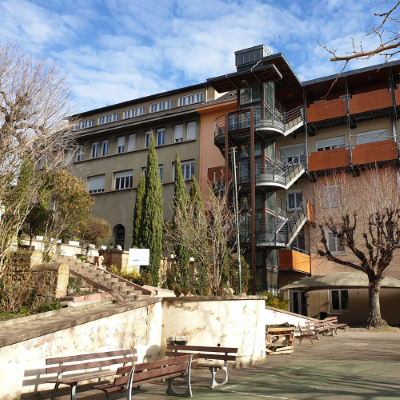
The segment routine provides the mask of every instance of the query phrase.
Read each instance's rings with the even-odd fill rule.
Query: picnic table
[[[293,343],[294,341],[295,326],[288,327],[266,327],[266,353],[269,355],[288,354],[292,354],[294,351]]]

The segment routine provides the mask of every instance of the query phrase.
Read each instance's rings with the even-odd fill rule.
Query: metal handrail
[[[221,115],[223,116],[219,116],[214,122],[214,137],[215,137],[226,134],[225,133],[225,115]]]

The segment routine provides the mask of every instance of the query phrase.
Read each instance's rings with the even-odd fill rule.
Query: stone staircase
[[[98,289],[99,291],[112,293],[115,299],[120,302],[139,300],[154,295],[151,291],[100,268],[90,263],[80,261],[73,257],[56,255],[52,257],[54,261],[65,263],[69,265],[70,274],[83,279],[88,284]]]

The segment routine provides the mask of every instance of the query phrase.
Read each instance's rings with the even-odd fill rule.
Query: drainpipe
[[[392,129],[393,141],[396,142],[396,145],[398,149],[397,140],[397,127],[396,129],[397,116],[396,99],[395,94],[396,86],[394,80],[392,67],[389,68],[390,78],[390,83],[392,95],[393,110],[392,125]]]
[[[350,116],[349,97],[348,82],[347,77],[345,77],[346,97],[346,102],[347,122],[348,132],[349,148],[350,168],[354,167],[353,166],[352,155],[352,148],[350,132]]]
[[[237,182],[236,165],[235,148],[233,148],[232,151],[233,176],[234,194],[234,199],[235,217],[236,225],[237,243],[238,265],[238,276],[239,290],[239,294],[243,293],[242,292],[241,272],[242,270],[241,266],[240,239],[240,228],[239,224],[238,203],[238,197]]]
[[[256,215],[255,210],[255,183],[256,179],[255,174],[255,159],[254,150],[255,146],[254,133],[254,109],[252,106],[250,109],[251,126],[250,127],[250,137],[251,169],[251,180],[250,178],[251,186],[251,257],[252,263],[251,267],[252,271],[252,294],[255,295],[256,293],[256,284],[255,280],[256,276],[256,240],[255,236],[256,232],[255,219]]]
[[[306,89],[307,88],[303,87],[303,119],[305,131],[305,165],[307,174],[308,172],[308,136],[307,117],[307,102],[306,98],[307,94]]]

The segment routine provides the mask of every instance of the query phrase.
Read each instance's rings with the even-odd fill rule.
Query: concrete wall
[[[45,335],[0,348],[0,400],[12,400],[19,397],[21,393],[34,392],[51,389],[55,385],[43,383],[57,374],[45,375],[45,359],[52,357],[124,349],[137,348],[139,361],[156,359],[160,357],[161,330],[162,318],[162,306],[160,302],[150,305],[110,316]]]
[[[270,307],[265,307],[264,313],[265,325],[279,325],[287,323],[297,327],[299,323],[301,326],[305,325],[305,321],[310,320],[310,318],[289,312],[275,309]]]
[[[265,318],[264,314],[265,304],[264,300],[231,300],[222,298],[210,302],[207,298],[187,299],[179,299],[163,302],[163,313],[164,317],[163,328],[163,339],[172,336],[187,336],[189,345],[239,347],[237,364],[239,365],[263,361],[265,357]],[[163,346],[164,350],[166,344],[164,339]]]

